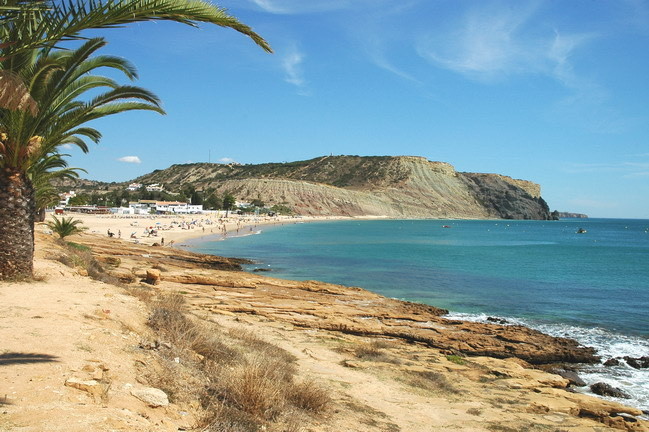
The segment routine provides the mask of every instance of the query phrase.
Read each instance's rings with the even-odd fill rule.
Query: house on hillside
[[[164,190],[164,189],[163,185],[159,184],[155,183],[157,184],[151,184],[146,186],[146,190],[149,192],[163,192]]]
[[[128,191],[137,191],[142,188],[142,184],[138,183],[132,183],[125,189]]]

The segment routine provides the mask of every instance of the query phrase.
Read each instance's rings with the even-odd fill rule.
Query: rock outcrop
[[[82,244],[92,245],[93,254],[99,259],[119,253],[120,266],[106,270],[121,280],[125,280],[123,272],[131,272],[133,282],[148,280],[154,266],[163,267],[164,271],[154,271],[161,287],[171,283],[183,292],[191,293],[192,305],[207,312],[219,314],[228,313],[249,314],[288,323],[296,327],[334,331],[352,335],[387,337],[425,345],[442,351],[450,355],[487,356],[498,358],[517,358],[534,365],[557,363],[593,363],[599,361],[593,349],[581,346],[574,340],[550,336],[523,326],[479,323],[448,319],[443,316],[449,311],[428,305],[387,298],[362,289],[314,281],[288,281],[255,274],[211,269],[198,259],[201,255],[174,248],[149,248],[148,254],[142,245],[128,245],[101,237],[83,237],[76,240]],[[231,259],[205,256],[205,260],[231,261]],[[191,261],[196,263],[193,267],[186,264]]]

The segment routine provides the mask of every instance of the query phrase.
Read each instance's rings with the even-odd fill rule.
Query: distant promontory
[[[562,219],[567,218],[588,218],[588,215],[579,213],[565,212],[553,212],[552,214]]]

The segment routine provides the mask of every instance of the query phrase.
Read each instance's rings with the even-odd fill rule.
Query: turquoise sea
[[[239,232],[240,236],[224,239],[218,236],[189,243],[192,250],[219,255],[250,258],[257,263],[249,268],[269,267],[271,276],[290,279],[312,279],[361,287],[391,297],[430,304],[448,309],[453,317],[481,321],[492,316],[527,325],[557,336],[569,336],[597,349],[604,359],[628,355],[637,357],[649,355],[649,220],[597,219],[569,219],[558,221],[384,220],[293,223],[280,226],[246,227]],[[649,370],[639,370],[623,365],[613,368],[600,366],[586,367],[580,375],[588,382],[605,381],[632,394],[633,399],[625,403],[649,410]],[[587,233],[577,234],[579,228],[585,229]]]

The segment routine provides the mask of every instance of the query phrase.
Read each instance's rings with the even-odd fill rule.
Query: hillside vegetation
[[[173,192],[189,184],[202,191],[209,190],[219,194],[232,193],[241,201],[260,199],[269,205],[282,205],[292,209],[296,214],[357,216],[364,215],[415,218],[495,218],[518,219],[550,219],[549,208],[540,195],[540,185],[495,174],[457,173],[451,164],[440,162],[432,162],[422,157],[402,156],[394,157],[326,156],[310,160],[285,163],[272,163],[253,165],[196,163],[180,164],[139,177],[135,181],[142,184],[160,183]]]

